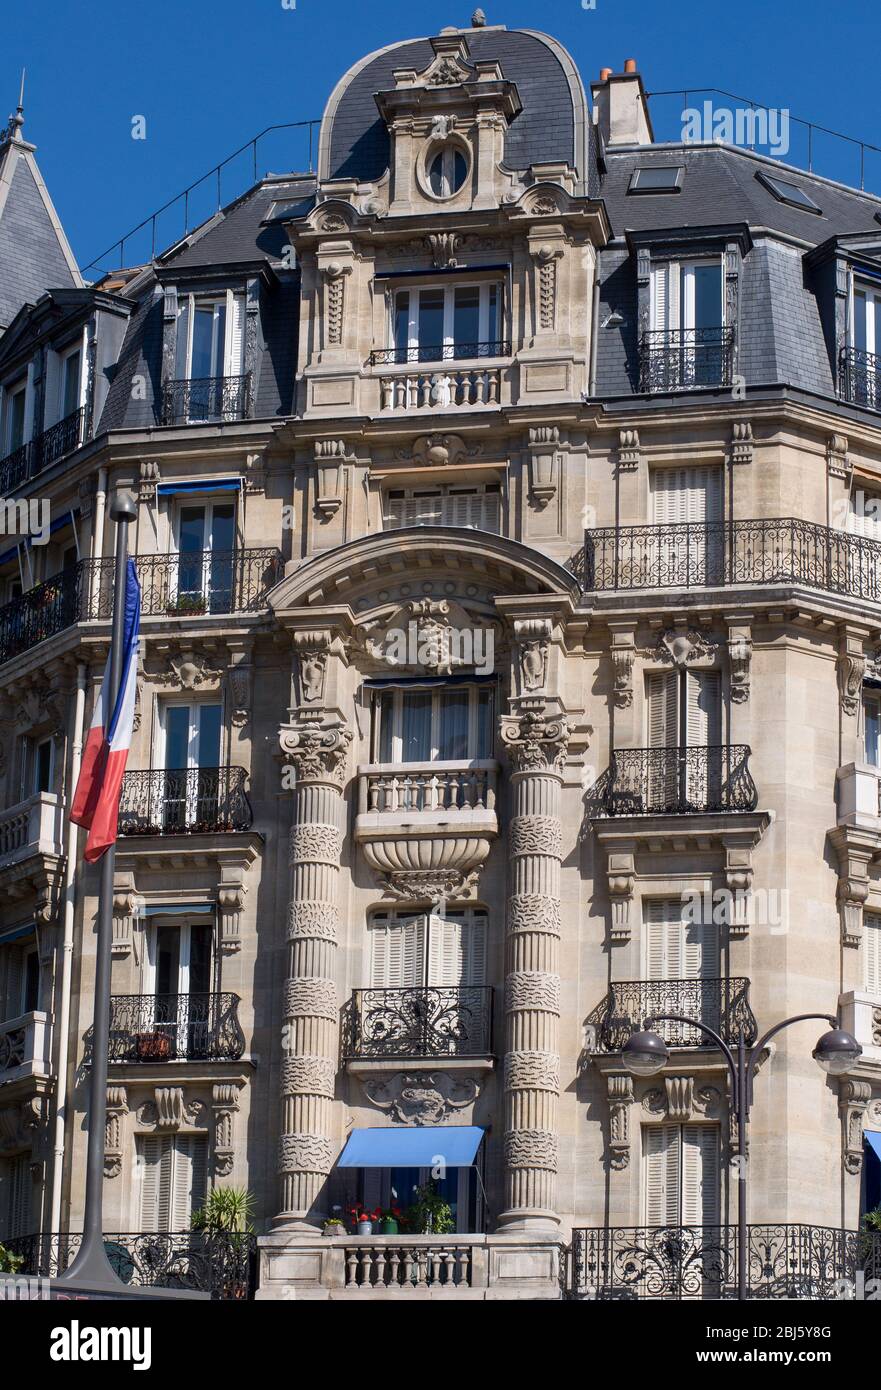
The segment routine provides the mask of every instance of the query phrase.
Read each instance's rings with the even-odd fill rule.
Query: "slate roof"
[[[0,280],[0,333],[9,325],[19,310],[27,303],[35,303],[47,289],[80,287],[82,283],[63,233],[53,222],[54,214],[33,157],[33,147],[13,138],[0,145],[0,266],[4,267]]]
[[[464,31],[472,62],[499,61],[505,79],[516,82],[523,108],[506,134],[505,161],[510,170],[524,170],[534,163],[566,161],[586,178],[577,155],[576,121],[586,110],[586,98],[580,82],[577,113],[565,64],[574,66],[563,48],[547,36],[529,31],[489,28]],[[394,88],[394,70],[412,68],[422,72],[436,56],[428,38],[401,42],[370,56],[364,66],[354,68],[343,78],[326,110],[322,130],[322,146],[329,129],[329,162],[323,178],[354,178],[366,182],[379,180],[389,165],[389,135],[376,107],[375,93]]]

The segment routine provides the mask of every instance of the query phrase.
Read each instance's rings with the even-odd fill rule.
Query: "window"
[[[13,387],[8,396],[6,440],[5,452],[9,454],[16,452],[25,443],[26,411],[26,400],[27,394],[26,387],[23,383],[20,387]]]
[[[483,484],[390,489],[385,496],[384,529],[420,526],[453,526],[488,531],[496,534],[500,533],[501,484]]]
[[[723,483],[722,470],[716,467],[697,466],[651,469],[650,482],[652,524],[659,525],[696,522],[721,522],[723,514]]]
[[[221,730],[222,706],[218,703],[178,703],[166,702],[161,711],[160,730],[162,766],[167,769],[216,768],[220,766]]]
[[[52,791],[54,775],[54,741],[51,737],[42,739],[24,738],[23,743],[21,800],[26,800],[35,795]]]
[[[881,289],[855,279],[853,283],[850,331],[850,344],[860,351],[875,355],[881,355]]]
[[[879,746],[879,733],[881,733],[881,692],[863,690],[865,760],[870,766],[877,767],[881,766],[881,746]]]
[[[450,198],[460,191],[466,181],[468,169],[468,162],[463,151],[454,144],[443,146],[431,159],[428,166],[428,178],[431,191],[437,198]]]
[[[862,950],[863,954],[863,977],[865,991],[881,997],[881,915],[865,912]]]
[[[8,1021],[39,1010],[40,976],[39,956],[33,936],[0,946],[0,1021]]]
[[[178,312],[176,376],[180,379],[206,379],[239,374],[242,370],[243,350],[244,296],[229,291],[216,297],[183,296]]]
[[[494,691],[486,685],[474,686],[461,685],[434,689],[399,687],[378,692],[375,708],[375,758],[381,764],[426,763],[441,761],[463,762],[492,757]]]
[[[668,166],[654,165],[634,169],[627,192],[633,194],[664,193],[677,193],[681,190],[685,172],[683,166]]]
[[[147,932],[147,970],[148,992],[157,996],[168,996],[211,993],[212,984],[212,958],[213,924],[205,913],[206,920],[154,924]]]
[[[441,916],[429,913],[407,914],[392,912],[373,915],[369,925],[371,987],[377,989],[417,988],[421,986],[480,987],[486,982],[487,913],[476,909],[464,909]]]
[[[721,685],[719,672],[689,670],[647,673],[647,722],[648,746],[653,748],[718,746],[721,742]]]
[[[176,526],[178,561],[172,596],[172,611],[187,613],[225,613],[231,611],[235,573],[234,556],[236,541],[235,504],[231,502],[206,501],[180,507]]]
[[[184,1232],[190,1230],[191,1215],[203,1205],[207,1194],[208,1157],[207,1138],[200,1135],[150,1135],[137,1138],[136,1154],[140,1191],[140,1230],[144,1232]]]
[[[708,333],[717,332],[724,323],[721,258],[692,261],[667,261],[653,265],[651,273],[651,326],[654,331],[668,333],[680,331],[690,336],[690,341],[697,342]]]
[[[162,825],[165,830],[216,824],[220,804],[224,796],[221,761],[222,706],[218,703],[187,703],[167,702],[160,708],[158,764],[165,774],[155,786],[152,794],[157,800],[150,813],[150,823]]]
[[[500,342],[502,290],[499,283],[484,282],[458,286],[430,287],[397,290],[393,298],[392,329],[395,361],[399,363],[440,361],[505,355],[504,344]]]
[[[796,184],[760,171],[755,176],[773,195],[780,202],[814,214],[820,215],[822,211],[805,190]]]
[[[34,1232],[33,1213],[33,1186],[30,1155],[21,1155],[0,1160],[0,1242],[30,1235]]]
[[[79,409],[81,402],[81,371],[82,355],[80,350],[76,349],[65,357],[62,364],[61,385],[61,395],[59,419],[65,419]]]
[[[719,932],[716,922],[696,922],[688,919],[682,898],[645,900],[643,906],[643,960],[644,978],[649,981],[693,981],[697,983],[685,987],[671,986],[670,993],[652,996],[659,999],[659,1005],[651,1005],[656,1012],[677,1014],[693,1017],[718,1030],[720,1019],[719,979],[721,970]],[[700,1032],[685,1025],[669,1024],[661,1030],[672,1029],[669,1036],[677,1039],[677,1045],[700,1045]],[[697,982],[707,981],[704,988]]]
[[[643,1159],[644,1175],[643,1192],[645,1224],[649,1226],[713,1226],[719,1224],[721,1175],[719,1127],[712,1125],[662,1124],[643,1127]]]

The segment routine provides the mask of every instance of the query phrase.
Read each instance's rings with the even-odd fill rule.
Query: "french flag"
[[[109,723],[105,723],[109,701],[110,659],[109,655],[83,752],[81,767],[70,815],[71,821],[89,830],[84,855],[86,862],[96,862],[116,840],[120,791],[132,737],[137,681],[138,644],[140,623],[141,597],[134,561],[129,559],[127,565],[122,665],[119,692]]]

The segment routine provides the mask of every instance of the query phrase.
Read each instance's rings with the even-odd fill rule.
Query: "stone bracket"
[[[839,1106],[842,1120],[843,1146],[842,1160],[845,1171],[853,1176],[861,1173],[863,1158],[863,1132],[867,1106],[872,1097],[872,1087],[868,1081],[846,1078],[842,1078],[839,1083]]]

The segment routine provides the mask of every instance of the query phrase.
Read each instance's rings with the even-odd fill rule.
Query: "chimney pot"
[[[613,70],[609,67],[603,67],[600,71],[599,78],[601,82],[606,82],[611,75]]]
[[[627,74],[635,74],[637,71],[637,61],[633,58],[629,58],[625,60],[624,71]]]

